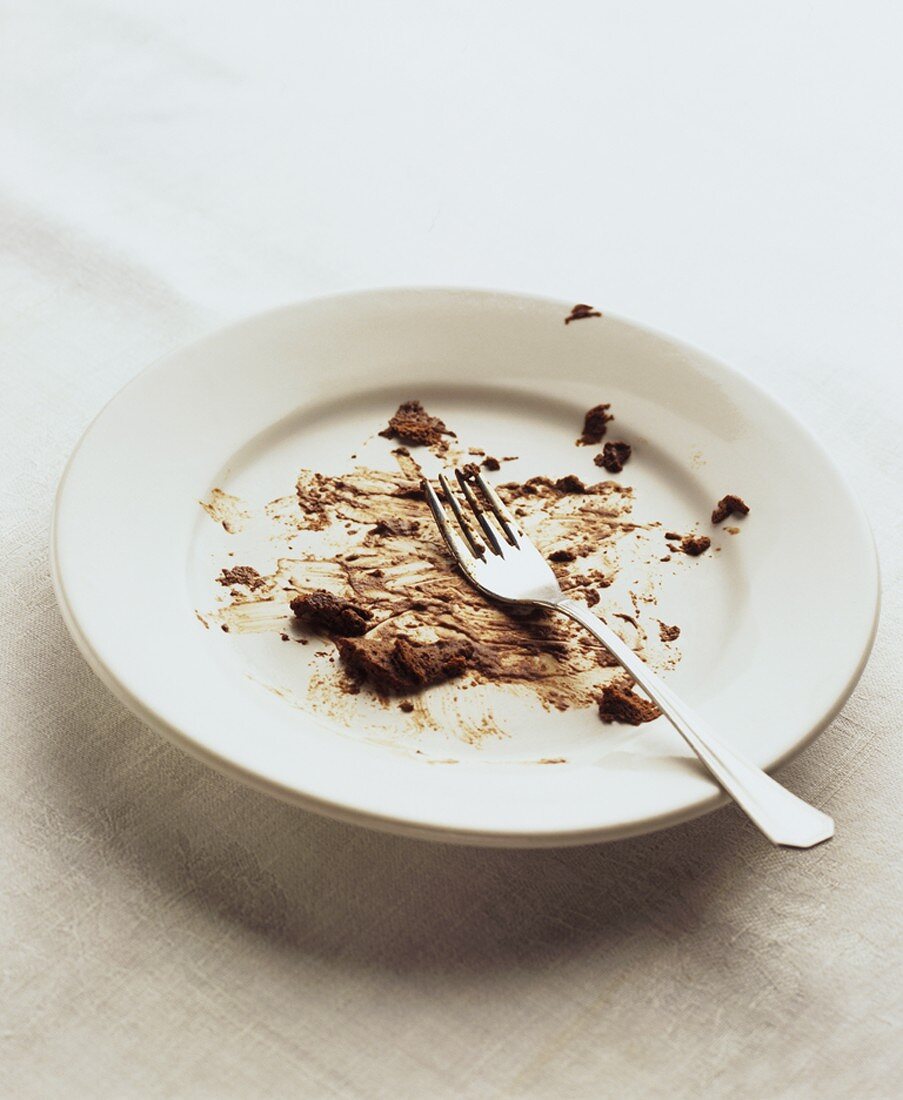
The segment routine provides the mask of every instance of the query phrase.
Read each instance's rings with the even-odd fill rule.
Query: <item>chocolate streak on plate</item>
[[[371,684],[384,694],[409,694],[421,684],[408,673],[392,683],[392,675],[380,678],[376,665],[396,670],[399,662],[383,658],[396,653],[399,639],[416,647],[439,643],[443,652],[460,657],[464,667],[446,667],[448,675],[464,675],[459,681],[510,685],[535,695],[549,708],[592,705],[613,659],[591,636],[538,609],[520,609],[489,601],[461,577],[431,520],[419,486],[420,468],[405,448],[397,448],[398,471],[382,471],[359,467],[338,477],[304,469],[297,480],[293,522],[297,531],[323,532],[323,553],[281,559],[266,585],[257,615],[251,599],[222,609],[219,616],[236,630],[284,629],[289,599],[323,590],[372,614],[365,632],[351,644],[330,632],[355,690]],[[633,491],[609,481],[586,485],[573,475],[553,481],[542,476],[497,487],[509,506],[520,508],[519,522],[546,555],[563,546],[584,546],[588,534],[601,569],[582,561],[572,577],[565,562],[557,566],[563,588],[577,599],[609,583],[618,569],[611,553],[615,540],[638,526],[629,520]],[[349,685],[336,676],[336,689],[349,691]],[[345,527],[349,522],[359,531],[352,537]],[[291,505],[283,500],[279,510],[283,516]],[[281,608],[277,594],[287,588]],[[401,663],[413,655],[407,649]]]
[[[240,498],[227,493],[219,488],[212,488],[208,501],[199,501],[201,506],[215,522],[219,523],[227,533],[234,534],[241,531],[246,520],[250,519],[250,514],[244,506]]]

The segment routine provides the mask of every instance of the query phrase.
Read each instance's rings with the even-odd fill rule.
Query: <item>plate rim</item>
[[[350,298],[373,298],[377,296],[472,296],[569,308],[567,300],[535,293],[473,286],[425,285],[405,286],[390,285],[355,288],[295,299],[206,330],[194,339],[156,357],[135,374],[104,403],[82,432],[62,471],[54,498],[50,528],[50,573],[55,596],[67,630],[92,671],[111,693],[146,725],[196,759],[227,776],[281,800],[346,823],[413,838],[475,846],[532,848],[576,846],[648,834],[697,818],[726,804],[730,799],[718,790],[674,810],[637,820],[576,830],[542,829],[530,833],[482,828],[467,830],[372,811],[321,798],[292,786],[287,786],[201,744],[187,731],[169,723],[132,692],[99,657],[70,606],[60,568],[59,515],[72,469],[83,446],[99,420],[124,393],[167,360],[196,351],[207,341],[312,305]],[[853,693],[871,656],[879,624],[882,593],[880,563],[874,533],[864,508],[853,492],[845,474],[813,431],[780,399],[740,369],[714,357],[691,343],[606,309],[605,316],[699,357],[730,378],[738,380],[784,414],[832,471],[844,492],[847,506],[856,513],[868,538],[873,588],[870,631],[854,668],[826,711],[798,740],[765,763],[766,771],[773,772],[803,751],[829,726]]]

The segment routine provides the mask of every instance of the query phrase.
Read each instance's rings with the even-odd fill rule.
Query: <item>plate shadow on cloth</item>
[[[797,856],[773,851],[732,807],[660,833],[596,846],[545,850],[474,849],[405,839],[335,822],[272,799],[202,766],[148,730],[98,683],[69,640],[56,611],[21,673],[31,673],[30,702],[45,713],[46,798],[65,821],[65,831],[94,849],[92,863],[121,876],[123,892],[137,891],[146,910],[179,906],[189,919],[237,926],[282,952],[298,952],[340,965],[385,968],[395,972],[478,972],[541,967],[586,952],[596,952],[650,925],[677,935],[694,930],[729,889],[736,906],[739,893],[760,891],[767,861]]]

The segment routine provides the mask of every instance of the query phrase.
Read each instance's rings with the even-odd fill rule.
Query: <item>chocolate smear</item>
[[[235,585],[243,585],[253,591],[266,584],[266,579],[260,575],[258,571],[250,566],[241,565],[222,570],[217,580],[221,585],[228,587]]]

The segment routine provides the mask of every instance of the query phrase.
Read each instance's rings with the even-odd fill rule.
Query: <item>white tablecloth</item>
[[[207,3],[170,0],[10,0],[0,10],[0,360],[2,555],[0,726],[2,994],[0,998],[0,1092],[7,1097],[890,1097],[900,1082],[900,746],[901,400],[903,253],[899,4],[667,3]],[[809,854],[771,850],[732,808],[658,836],[578,850],[510,853],[468,850],[393,839],[307,815],[217,776],[152,735],[97,683],[64,631],[48,581],[47,542],[52,495],[67,456],[96,410],[146,363],[227,320],[275,303],[351,287],[416,283],[500,286],[590,302],[671,332],[740,367],[783,399],[832,449],[874,522],[886,585],[882,626],[871,663],[843,714],[782,776],[791,787],[836,815],[838,838]]]

